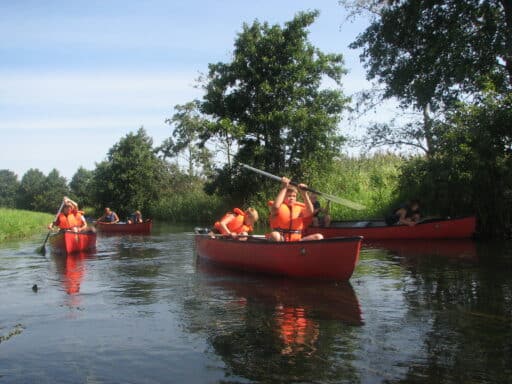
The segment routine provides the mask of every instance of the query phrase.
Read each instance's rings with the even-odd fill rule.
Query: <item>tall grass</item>
[[[178,222],[202,224],[208,224],[218,216],[221,215],[226,206],[226,202],[216,195],[210,196],[201,190],[194,190],[187,193],[178,193],[165,197],[158,201],[153,203],[147,216],[156,219],[172,222]]]
[[[47,224],[51,222],[54,218],[51,214],[6,208],[0,208],[0,241],[12,239],[18,239],[45,232]]]
[[[397,200],[396,191],[400,181],[400,167],[406,161],[402,158],[392,154],[377,154],[370,157],[345,157],[335,160],[329,170],[311,176],[312,181],[311,186],[320,191],[354,201],[366,206],[365,210],[358,211],[335,203],[330,203],[330,210],[332,218],[338,220],[345,220],[382,217]],[[320,198],[321,203],[324,207],[328,203]]]

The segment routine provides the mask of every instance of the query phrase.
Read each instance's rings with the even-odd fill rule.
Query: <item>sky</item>
[[[201,97],[202,91],[194,87],[201,73],[206,73],[209,63],[230,62],[234,42],[244,23],[251,23],[255,20],[282,25],[300,11],[318,9],[321,15],[310,28],[309,42],[327,53],[343,53],[348,72],[343,81],[343,91],[348,95],[368,87],[363,66],[359,60],[359,52],[347,47],[365,28],[369,21],[362,18],[346,22],[346,11],[334,0],[238,0],[140,1],[125,0],[77,1],[3,0],[0,5],[0,169],[12,170],[20,179],[28,169],[35,168],[47,174],[54,168],[69,180],[80,166],[90,170],[106,158],[109,149],[123,137],[143,126],[156,146],[171,135],[171,127],[164,121],[174,114],[173,107]],[[342,133],[350,133],[354,128],[342,122]]]

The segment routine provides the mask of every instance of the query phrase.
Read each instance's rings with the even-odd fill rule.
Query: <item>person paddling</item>
[[[64,197],[64,204],[62,210],[58,215],[56,220],[48,225],[48,229],[52,229],[56,226],[63,230],[70,230],[76,232],[83,232],[87,230],[87,223],[84,216],[82,211],[79,211],[77,203],[66,197]]]
[[[110,224],[115,224],[119,222],[119,218],[117,214],[108,207],[107,206],[104,210],[104,214],[96,220],[98,221],[98,222]]]
[[[269,202],[271,209],[270,224],[272,231],[268,237],[272,240],[281,242],[285,241],[319,240],[323,239],[323,235],[319,233],[313,234],[303,237],[302,232],[312,220],[314,209],[308,193],[304,188],[308,187],[304,184],[299,184],[297,188],[290,184],[290,180],[285,177],[281,177],[281,188],[275,200]],[[297,202],[297,196],[299,190],[304,202]]]

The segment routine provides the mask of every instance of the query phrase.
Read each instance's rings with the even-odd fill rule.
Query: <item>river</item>
[[[235,273],[196,261],[190,227],[156,224],[152,235],[98,236],[97,250],[91,253],[64,257],[47,253],[45,257],[35,252],[43,238],[0,244],[0,383],[250,383],[254,382],[347,383],[507,383],[512,378],[512,242],[477,243],[466,241],[396,242],[365,246],[350,283],[314,282]]]

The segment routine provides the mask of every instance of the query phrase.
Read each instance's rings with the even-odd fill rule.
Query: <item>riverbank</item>
[[[4,208],[0,208],[0,217],[3,217],[0,221],[0,242],[8,240],[25,238],[38,233],[43,233],[46,229],[47,224],[53,220],[53,216],[49,214],[45,213],[14,209]]]

